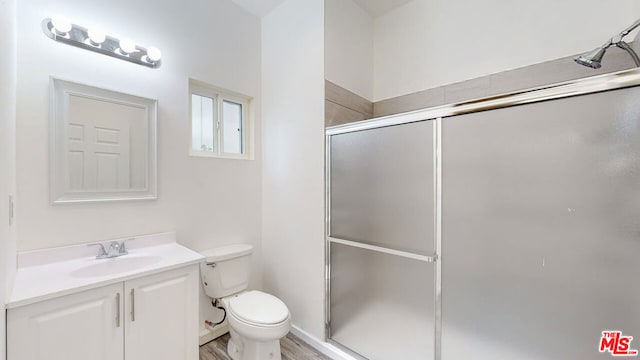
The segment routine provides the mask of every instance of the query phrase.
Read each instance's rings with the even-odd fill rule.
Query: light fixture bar
[[[160,51],[154,47],[146,48],[136,44],[127,39],[121,40],[105,34],[98,30],[89,30],[83,27],[69,22],[63,19],[57,19],[45,18],[42,23],[43,32],[51,39],[59,42],[78,47],[151,68],[158,68],[162,64]]]

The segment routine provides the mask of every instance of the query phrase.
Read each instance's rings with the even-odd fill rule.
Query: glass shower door
[[[436,249],[435,240],[434,120],[340,134],[330,136],[330,227],[329,231],[330,263],[329,328],[331,340],[365,358],[373,360],[399,359],[408,360],[434,359],[436,266],[433,262]]]
[[[487,360],[500,359],[551,360],[578,359],[585,360],[612,359],[611,354],[598,352],[602,331],[615,330],[635,337],[631,348],[637,348],[640,334],[640,260],[640,88],[636,87],[447,118],[442,121],[443,150],[442,225],[442,360],[468,359]]]

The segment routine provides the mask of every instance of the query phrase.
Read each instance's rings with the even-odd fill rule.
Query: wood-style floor
[[[331,359],[318,352],[293,334],[290,333],[281,340],[281,348],[282,360],[329,360]],[[200,347],[200,360],[231,360],[226,351],[227,343],[229,339],[229,334],[225,335],[206,344]]]

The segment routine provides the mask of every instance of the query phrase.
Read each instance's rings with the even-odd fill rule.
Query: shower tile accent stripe
[[[422,91],[379,101],[373,104],[373,117],[379,117],[459,102],[517,91],[592,76],[633,68],[635,64],[629,54],[619,48],[611,48],[607,53],[606,60],[601,68],[596,70],[577,65],[573,60],[574,56],[570,56],[468,80]],[[632,42],[634,49],[636,44]]]
[[[325,81],[325,126],[327,127],[406,112],[496,95],[597,75],[628,69],[635,67],[633,60],[625,51],[617,48],[610,48],[601,69],[596,70],[577,65],[571,56],[502,72],[464,81],[430,89],[383,100],[373,103],[329,81]],[[631,47],[636,47],[636,43],[631,43]]]
[[[325,80],[325,126],[333,126],[351,122],[373,118],[373,103],[366,99],[329,81]]]

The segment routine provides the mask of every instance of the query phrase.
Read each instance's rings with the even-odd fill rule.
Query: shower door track
[[[331,244],[336,243],[427,262],[434,262],[436,267],[435,296],[435,347],[434,360],[441,360],[441,252],[442,248],[441,235],[441,201],[442,197],[441,180],[441,161],[442,157],[441,136],[443,118],[528,104],[591,94],[639,86],[640,82],[640,67],[607,74],[595,76],[493,96],[434,107],[326,128],[325,133],[325,331],[325,341],[335,346],[358,359],[366,359],[331,338],[330,313],[331,287]],[[420,255],[331,237],[331,137],[335,135],[412,123],[421,121],[434,121],[434,151],[435,180],[434,184],[435,200],[435,228],[436,250],[435,255]]]

